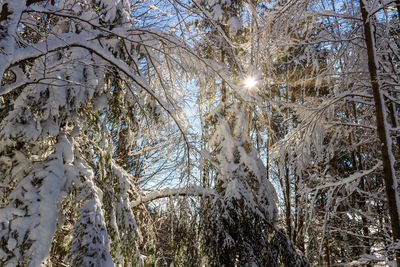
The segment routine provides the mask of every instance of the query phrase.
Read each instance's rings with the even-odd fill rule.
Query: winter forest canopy
[[[105,266],[400,266],[400,202],[398,188],[400,173],[400,0],[42,0],[0,0],[0,266]]]

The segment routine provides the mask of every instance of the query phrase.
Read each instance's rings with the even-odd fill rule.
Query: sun
[[[244,86],[249,89],[250,89],[256,86],[257,82],[256,78],[254,76],[250,76],[246,78],[244,82]]]

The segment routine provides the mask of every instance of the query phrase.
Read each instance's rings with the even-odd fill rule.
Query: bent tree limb
[[[142,204],[156,200],[162,198],[164,198],[176,196],[206,196],[217,195],[216,191],[210,188],[206,188],[199,186],[194,185],[190,185],[190,186],[182,188],[165,188],[160,190],[154,191],[142,197],[135,201],[131,201],[131,207],[134,208]]]
[[[43,0],[10,0],[6,1],[3,1],[2,5],[0,5],[0,63],[0,82],[2,78],[5,71],[9,65],[9,61],[13,58],[17,44],[15,37],[17,32],[18,26],[22,13],[26,7],[32,4],[43,1]]]
[[[367,49],[368,59],[368,64],[370,76],[370,80],[373,93],[376,111],[377,131],[381,145],[383,169],[383,174],[387,198],[388,199],[389,211],[392,229],[392,235],[395,243],[400,241],[400,203],[397,179],[395,175],[394,164],[395,161],[392,150],[392,143],[386,118],[386,109],[379,81],[378,70],[378,61],[372,29],[370,15],[367,10],[365,0],[360,0],[360,5],[364,27],[365,41]],[[396,258],[397,266],[400,267],[400,251],[396,250]]]

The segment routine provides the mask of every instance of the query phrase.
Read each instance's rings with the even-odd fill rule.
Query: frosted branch
[[[206,188],[199,186],[194,185],[190,185],[190,186],[182,188],[165,188],[160,190],[154,191],[142,197],[135,201],[131,201],[131,207],[133,208],[145,203],[153,201],[162,198],[166,198],[176,196],[208,196],[217,195],[216,191],[210,188]]]
[[[347,184],[352,182],[372,173],[382,165],[382,161],[379,161],[374,167],[368,170],[360,171],[353,174],[347,177],[336,182],[323,183],[325,184],[318,186],[317,186],[313,188],[309,188],[302,191],[301,194],[305,194],[309,193],[313,191],[317,191],[323,189],[331,187],[335,187]]]

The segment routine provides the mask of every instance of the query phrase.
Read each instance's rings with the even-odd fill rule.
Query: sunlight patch
[[[254,76],[250,76],[246,78],[244,82],[244,86],[249,89],[250,89],[254,88],[257,84],[257,80]]]

